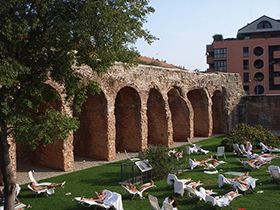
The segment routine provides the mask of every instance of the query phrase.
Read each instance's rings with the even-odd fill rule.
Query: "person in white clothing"
[[[166,203],[172,205],[175,200],[175,197],[172,195],[171,194],[168,198],[167,196],[163,202],[164,203]],[[164,210],[164,207],[162,207],[161,210]]]

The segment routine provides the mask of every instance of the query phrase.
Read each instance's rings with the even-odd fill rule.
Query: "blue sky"
[[[173,64],[179,66],[183,66],[187,69],[192,70],[196,69],[205,70],[208,68],[205,55],[207,44],[211,44],[213,39],[212,36],[215,34],[222,34],[224,38],[236,37],[237,31],[239,29],[263,15],[276,19],[280,19],[280,0],[193,0],[151,0],[150,5],[155,8],[156,12],[148,16],[148,22],[143,26],[152,32],[151,33],[160,39],[149,45],[141,39],[137,42],[136,46],[141,55],[162,60],[166,60],[167,63]]]

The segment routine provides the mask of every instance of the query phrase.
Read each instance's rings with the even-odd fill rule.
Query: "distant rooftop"
[[[141,56],[139,57],[137,62],[140,64],[149,65],[158,66],[171,68],[175,68],[183,70],[188,70],[182,67],[171,64],[166,63],[166,61],[161,61],[157,59],[147,57],[143,56]]]

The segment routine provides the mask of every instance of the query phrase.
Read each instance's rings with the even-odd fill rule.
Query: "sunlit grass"
[[[35,198],[35,193],[27,189],[26,185],[21,185],[22,189],[19,195],[19,200],[26,204],[31,204],[32,209],[51,209],[62,210],[87,209],[71,200],[75,197],[79,197],[83,195],[86,197],[93,197],[95,190],[99,192],[103,189],[107,189],[122,194],[123,206],[125,210],[152,210],[148,198],[148,193],[157,197],[161,207],[164,198],[172,194],[175,195],[176,199],[179,203],[179,210],[194,209],[200,210],[209,209],[221,209],[217,207],[214,207],[209,203],[200,202],[197,206],[197,198],[188,198],[186,192],[183,197],[173,194],[173,189],[167,184],[166,179],[159,181],[155,181],[157,187],[148,189],[144,195],[147,198],[143,200],[136,196],[132,201],[130,195],[124,193],[124,189],[119,184],[121,177],[121,163],[125,161],[121,161],[67,174],[39,181],[58,182],[67,181],[65,188],[55,188],[55,194],[48,197],[44,195],[40,195]],[[246,210],[271,209],[278,209],[280,205],[280,189],[279,182],[275,180],[269,181],[270,176],[267,169],[269,165],[264,165],[264,168],[256,169],[247,169],[236,160],[236,156],[231,152],[226,152],[226,160],[227,164],[218,165],[219,173],[223,173],[228,171],[245,172],[249,170],[251,176],[258,179],[254,194],[248,192],[243,196],[237,198],[231,202],[232,209],[246,208]],[[202,167],[197,167],[193,170],[189,170],[177,176],[180,178],[186,178],[190,177],[195,181],[200,179],[205,189],[212,189],[219,194],[224,194],[232,190],[231,186],[225,186],[219,190],[218,185],[218,174],[213,175],[205,174]],[[221,143],[222,137],[218,137],[201,141],[200,143],[204,149],[212,151],[211,154],[215,154],[217,146]],[[188,158],[195,158],[200,161],[210,155],[192,155],[190,156],[184,155],[186,166],[188,169]],[[273,165],[280,165],[280,159],[276,158],[271,161]],[[71,192],[71,196],[65,194]],[[259,191],[263,191],[263,193],[256,193]],[[229,206],[223,209],[230,209]],[[225,159],[219,158],[220,160]]]

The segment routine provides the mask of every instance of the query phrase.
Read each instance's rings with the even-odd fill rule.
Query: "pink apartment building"
[[[276,20],[264,15],[240,29],[238,31],[237,38],[223,39],[221,35],[213,35],[214,40],[212,44],[207,46],[207,63],[209,67],[206,72],[217,72],[240,73],[243,82],[243,86],[248,95],[254,95],[258,94],[265,95],[271,95],[280,94],[280,20]]]

